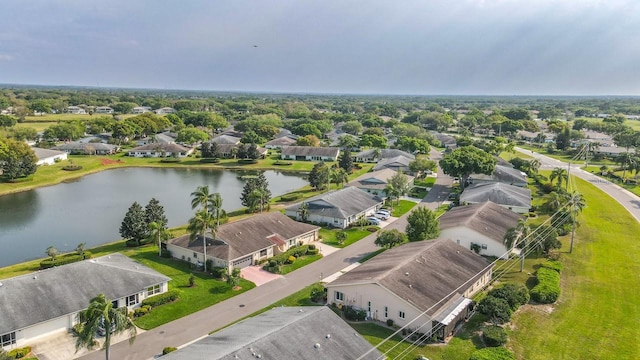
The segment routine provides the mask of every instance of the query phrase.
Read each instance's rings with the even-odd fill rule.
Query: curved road
[[[640,222],[640,198],[634,194],[618,185],[611,182],[598,176],[581,169],[582,163],[571,164],[571,174],[576,176],[593,184],[613,198],[628,210],[631,215],[634,216],[636,220]],[[567,169],[568,163],[554,159],[538,153],[516,147],[515,149],[519,152],[535,158],[539,160],[541,164],[541,169],[550,170],[557,167]]]
[[[124,341],[112,345],[110,349],[111,359],[140,360],[149,359],[160,354],[165,346],[181,346],[203,337],[213,330],[218,329],[237,321],[286,297],[321,279],[323,275],[328,276],[337,272],[356,262],[364,256],[379,249],[374,243],[377,234],[372,234],[355,243],[291,273],[222,302],[138,335],[133,345],[129,346],[128,342]],[[419,205],[435,209],[446,200],[450,190],[451,178],[439,171],[436,183]],[[388,229],[396,229],[404,231],[407,223],[406,214],[386,227]],[[80,358],[86,360],[103,360],[105,354],[101,351],[95,351]],[[442,156],[436,151],[431,151],[431,158],[437,160]]]

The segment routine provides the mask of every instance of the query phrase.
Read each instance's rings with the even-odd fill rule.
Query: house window
[[[386,305],[384,308],[384,317],[387,318],[388,318],[388,308]]]
[[[456,239],[457,245],[460,245],[460,240],[458,239],[457,241]]]
[[[193,254],[194,259],[197,259],[198,257],[198,255],[195,251]]]
[[[368,311],[371,312],[371,301],[369,301],[368,304]]]
[[[266,256],[267,256],[267,249],[264,249],[260,251],[260,255],[261,257]]]
[[[16,344],[16,337],[15,332],[10,332],[12,333],[5,334],[0,336],[0,347],[7,347],[10,345]]]
[[[295,244],[295,240],[294,239],[290,239],[292,240],[289,240],[289,246],[293,246]]]
[[[481,244],[481,248],[484,250],[488,249],[487,248],[487,244]]]
[[[344,293],[337,291],[335,293],[335,300],[340,301],[344,301]]]
[[[159,284],[157,285],[152,286],[148,288],[147,289],[147,296],[151,296],[155,294],[157,294],[161,292],[161,285]]]
[[[126,304],[127,306],[131,306],[136,305],[139,301],[138,294],[134,294],[134,295],[127,296],[126,300]]]
[[[405,319],[405,312],[401,311],[399,311],[399,318],[404,319]]]

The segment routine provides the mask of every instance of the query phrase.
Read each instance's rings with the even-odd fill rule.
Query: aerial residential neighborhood
[[[637,234],[640,230],[640,92],[637,65],[640,55],[632,45],[640,36],[640,6],[627,0],[545,2],[471,1],[448,4],[433,2],[234,2],[232,6],[218,2],[78,2],[70,6],[54,0],[34,7],[25,2],[6,2],[0,40],[0,360],[299,359],[525,360],[570,359],[640,359]]]

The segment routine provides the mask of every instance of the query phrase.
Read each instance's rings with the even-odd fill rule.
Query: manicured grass
[[[373,233],[367,230],[369,228],[378,228],[375,226],[369,225],[371,226],[366,226],[362,229],[359,227],[353,227],[345,230],[339,229],[320,228],[319,233],[323,243],[334,247],[343,248],[354,243]],[[347,234],[347,239],[341,244],[336,240],[335,235],[340,231],[345,231]]]
[[[522,159],[529,160],[533,159],[533,157],[528,155],[516,152],[503,152],[499,154],[499,157],[507,161],[509,161],[512,159],[517,157]]]
[[[435,184],[436,178],[437,177],[424,177],[426,178],[419,179],[415,179],[414,182],[414,186],[417,186],[431,188]]]
[[[287,264],[282,266],[280,272],[283,275],[294,271],[311,263],[321,259],[323,255],[319,254],[314,255],[306,255],[298,258],[291,264]]]
[[[143,264],[171,278],[168,289],[180,289],[180,296],[179,301],[159,306],[146,315],[135,320],[136,325],[143,329],[151,329],[200,310],[256,287],[252,282],[240,279],[240,290],[234,290],[223,281],[214,279],[207,275],[192,271],[188,263],[172,259],[160,258],[157,254],[157,246],[148,246],[143,248],[122,251],[122,253]],[[189,278],[193,273],[195,277],[195,286],[189,288]]]
[[[577,240],[574,247],[574,253],[563,256],[562,287],[561,297],[550,313],[547,307],[526,307],[515,314],[508,346],[514,350],[520,359],[625,359],[640,358],[640,329],[632,319],[640,319],[637,290],[640,285],[640,264],[637,260],[640,256],[640,249],[634,235],[640,232],[640,225],[625,209],[594,186],[576,178],[577,189],[585,196],[587,206],[579,218],[581,225],[577,231]],[[565,240],[564,249],[568,245]]]
[[[395,201],[394,201],[392,209],[391,216],[396,217],[400,217],[408,212],[414,207],[418,204],[414,202],[407,200],[400,200],[399,203],[395,203]]]

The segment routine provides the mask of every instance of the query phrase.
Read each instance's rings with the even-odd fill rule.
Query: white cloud
[[[14,58],[14,56],[9,54],[0,54],[0,61],[12,61]]]

